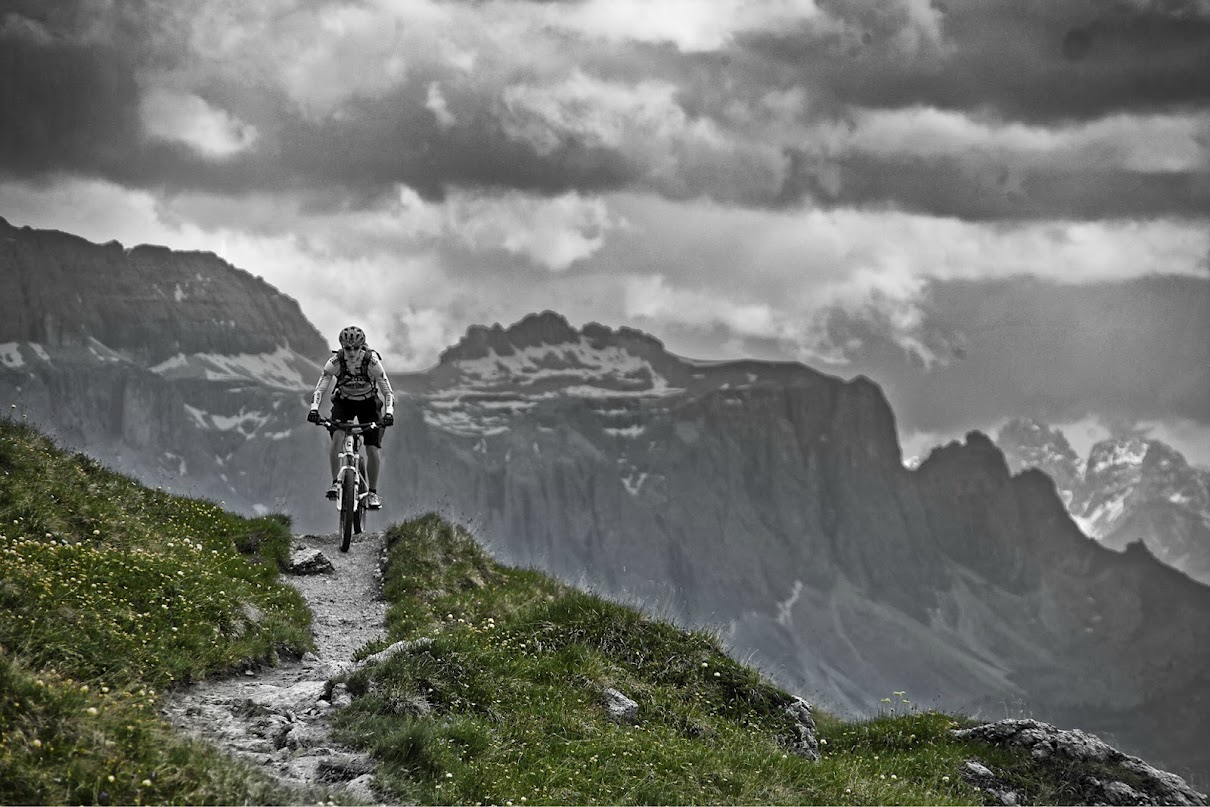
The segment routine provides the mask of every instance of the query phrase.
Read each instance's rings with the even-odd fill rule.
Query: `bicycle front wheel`
[[[340,514],[341,542],[340,552],[348,552],[354,527],[357,503],[357,489],[358,485],[356,473],[353,469],[348,469],[345,473],[342,485],[342,490]]]

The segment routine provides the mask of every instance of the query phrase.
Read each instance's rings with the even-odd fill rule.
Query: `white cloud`
[[[546,10],[546,20],[551,26],[575,32],[587,38],[673,44],[683,51],[706,51],[719,49],[731,43],[735,35],[746,32],[783,30],[799,24],[826,19],[813,0],[662,0],[658,4],[642,0],[587,0],[586,2],[550,4]]]
[[[206,158],[221,159],[249,149],[254,145],[258,136],[256,128],[240,121],[221,109],[217,109],[196,95],[161,89],[151,89],[141,98],[140,113],[144,133],[150,138],[186,144]]]
[[[622,224],[611,215],[605,202],[600,197],[584,197],[574,192],[551,198],[536,197],[518,192],[490,195],[455,191],[448,199],[448,234],[477,250],[502,249],[515,255],[522,256],[551,271],[563,271],[579,260],[586,259],[601,248],[607,231]]]
[[[431,111],[439,124],[444,128],[452,127],[456,122],[456,118],[449,110],[448,105],[438,82],[431,82],[428,87],[425,106]]]
[[[1121,114],[1075,124],[1044,126],[994,120],[959,111],[919,106],[899,109],[861,109],[853,111],[851,123],[826,123],[809,128],[808,140],[825,155],[835,157],[853,153],[990,164],[1007,168],[1051,167],[1065,169],[1127,170],[1143,172],[1205,171],[1210,165],[1210,113],[1181,112],[1143,116]]]
[[[517,84],[504,89],[502,99],[506,112],[504,122],[509,135],[530,142],[540,154],[550,154],[570,137],[592,146],[616,148],[628,145],[639,147],[644,143],[660,143],[694,134],[684,111],[676,101],[677,85],[660,81],[646,81],[631,85],[597,79],[577,68],[563,81],[547,84]]]

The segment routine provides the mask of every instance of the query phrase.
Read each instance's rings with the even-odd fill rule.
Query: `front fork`
[[[338,472],[337,478],[342,486],[344,482],[345,471],[351,469],[355,471],[359,484],[356,493],[359,501],[368,494],[368,484],[362,484],[367,478],[366,474],[365,457],[355,450],[353,436],[346,436],[344,448],[340,455],[341,465]],[[339,495],[336,501],[340,501]],[[356,464],[353,463],[356,458]]]

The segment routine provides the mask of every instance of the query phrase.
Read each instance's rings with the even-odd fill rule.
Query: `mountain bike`
[[[362,450],[362,433],[382,427],[378,422],[363,424],[350,421],[334,421],[320,416],[317,425],[345,433],[344,447],[340,454],[340,465],[336,478],[338,489],[336,500],[339,511],[339,531],[341,538],[340,552],[348,552],[353,534],[360,534],[365,529],[368,510],[367,503],[369,492],[368,478],[366,472],[366,458]]]

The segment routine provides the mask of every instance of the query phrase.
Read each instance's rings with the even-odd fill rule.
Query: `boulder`
[[[292,551],[288,567],[290,572],[297,575],[306,575],[324,573],[330,573],[335,570],[332,563],[319,549],[310,548]]]
[[[638,720],[638,703],[634,701],[619,691],[613,688],[606,688],[604,692],[606,709],[609,718],[616,722],[626,724],[636,724]]]
[[[1069,765],[1094,767],[1101,775],[1086,774],[1078,780],[1087,804],[1135,804],[1208,805],[1207,796],[1189,787],[1181,777],[1155,768],[1137,757],[1127,755],[1110,746],[1097,737],[1079,730],[1063,730],[1047,723],[1031,719],[1010,719],[950,732],[957,738],[974,740],[998,747],[1023,749],[1039,760],[1057,760]],[[961,772],[966,779],[977,786],[986,788],[990,785],[980,771],[967,775],[974,769],[969,761]],[[1133,781],[1134,786],[1110,777],[1106,772],[1116,768]],[[990,775],[986,767],[977,765]]]

